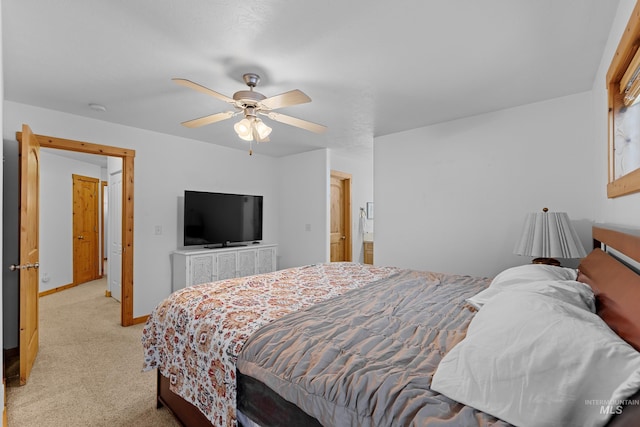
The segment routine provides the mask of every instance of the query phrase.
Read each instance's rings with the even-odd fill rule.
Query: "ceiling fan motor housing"
[[[233,94],[233,100],[240,102],[244,106],[255,106],[259,102],[267,98],[260,93],[252,91],[239,91]]]
[[[244,81],[251,90],[238,91],[233,95],[233,99],[239,103],[242,108],[251,107],[255,107],[258,103],[266,98],[265,96],[257,92],[253,91],[254,87],[258,84],[260,80],[260,75],[253,73],[247,73],[242,76]]]

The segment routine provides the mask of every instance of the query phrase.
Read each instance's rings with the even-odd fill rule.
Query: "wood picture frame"
[[[634,193],[640,192],[640,103],[628,102],[627,98],[640,100],[638,92],[640,88],[640,0],[635,6],[613,58],[606,76],[608,96],[608,174],[607,195],[609,199]]]

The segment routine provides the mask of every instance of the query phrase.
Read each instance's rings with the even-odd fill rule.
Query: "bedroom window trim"
[[[640,88],[640,2],[636,2],[635,6],[615,53],[606,76],[608,96],[608,175],[607,194],[608,198],[613,198],[634,193],[640,192],[640,167],[616,179],[615,158],[616,109],[632,105],[639,100]]]

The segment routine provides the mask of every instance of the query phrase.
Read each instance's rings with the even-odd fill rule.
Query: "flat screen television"
[[[207,247],[230,246],[241,245],[245,242],[256,242],[262,240],[263,206],[263,196],[207,192],[186,190],[184,198],[184,246],[192,246],[203,245]]]

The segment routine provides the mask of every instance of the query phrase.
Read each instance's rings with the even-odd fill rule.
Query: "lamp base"
[[[559,261],[553,258],[536,258],[532,260],[532,264],[542,264],[555,266],[559,266],[561,265]]]

